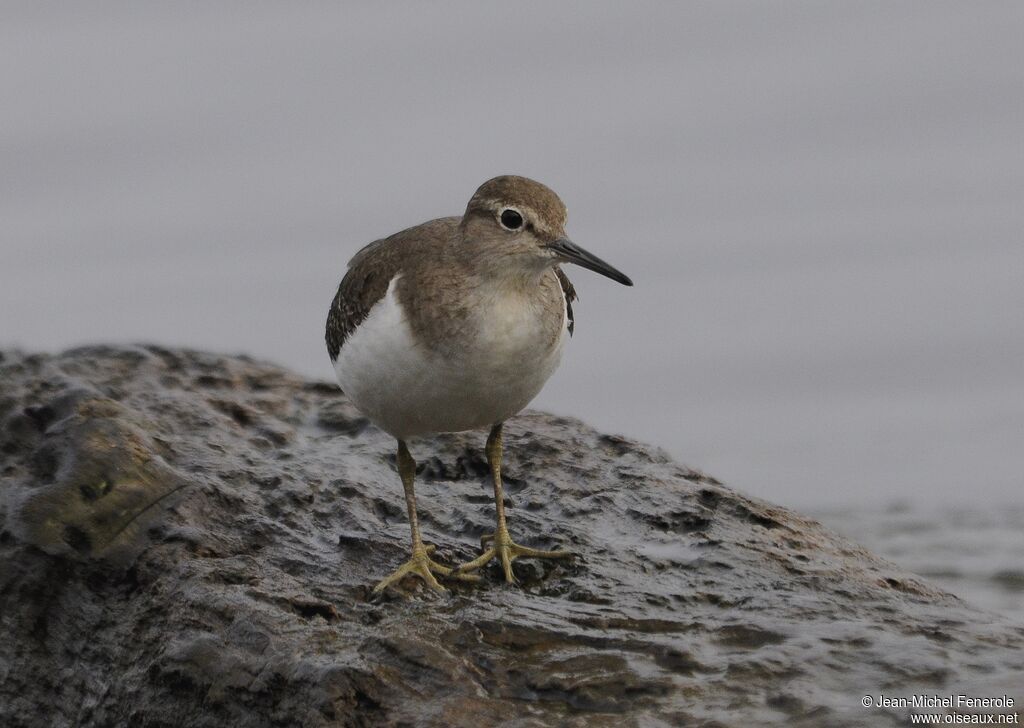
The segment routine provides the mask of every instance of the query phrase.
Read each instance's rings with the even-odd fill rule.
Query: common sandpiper
[[[503,423],[524,408],[535,397],[559,364],[566,340],[573,333],[575,290],[559,264],[574,263],[631,287],[630,278],[570,240],[565,233],[566,207],[557,195],[545,185],[520,176],[498,176],[479,186],[462,215],[432,220],[368,244],[353,257],[331,305],[326,324],[326,343],[341,389],[366,417],[397,440],[397,467],[404,489],[411,531],[411,559],[375,586],[377,593],[411,573],[434,589],[444,591],[435,576],[467,580],[479,579],[474,573],[494,558],[499,559],[507,582],[516,583],[510,563],[517,557],[560,558],[572,555],[567,551],[543,551],[519,545],[511,540],[505,517],[501,473]],[[489,428],[485,450],[493,480],[497,527],[480,557],[453,569],[430,558],[434,547],[424,545],[419,528],[414,490],[415,462],[406,444],[410,438],[441,432],[456,432]]]

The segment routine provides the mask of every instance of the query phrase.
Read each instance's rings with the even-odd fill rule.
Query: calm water
[[[1024,540],[1021,535],[1024,524],[1024,507],[993,508],[989,507],[973,508],[924,507],[908,502],[895,502],[884,508],[834,508],[812,513],[815,517],[842,534],[866,546],[876,553],[908,569],[967,601],[989,610],[1009,615],[1024,626]]]
[[[58,12],[36,3],[4,3],[0,44],[0,344],[52,350],[83,342],[141,340],[254,353],[323,379],[332,376],[321,339],[325,312],[349,255],[367,241],[431,217],[459,213],[478,183],[500,172],[526,173],[551,185],[568,201],[572,237],[630,274],[638,284],[627,290],[584,271],[571,272],[581,295],[575,340],[561,370],[535,404],[649,441],[755,495],[801,509],[835,509],[827,522],[897,560],[1002,609],[1020,609],[1019,579],[997,575],[1021,555],[1024,462],[1024,5],[1017,3],[768,3],[529,5],[501,8],[476,4],[187,4],[144,8],[88,3]]]

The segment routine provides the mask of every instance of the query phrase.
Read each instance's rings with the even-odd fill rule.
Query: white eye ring
[[[498,215],[498,221],[502,228],[509,231],[514,231],[521,230],[525,224],[525,219],[521,211],[513,207],[506,207],[501,209]],[[518,224],[513,224],[516,219],[518,219]]]

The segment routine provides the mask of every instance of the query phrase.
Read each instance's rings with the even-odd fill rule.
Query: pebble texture
[[[505,480],[512,536],[528,546],[572,548],[581,555],[571,563],[516,561],[521,589],[504,586],[493,563],[478,585],[452,584],[449,596],[436,596],[414,581],[372,600],[372,584],[407,558],[408,530],[391,440],[364,420],[333,384],[314,382],[248,358],[151,347],[90,347],[53,356],[0,353],[0,724],[6,726],[274,726],[307,725],[598,726],[903,725],[907,712],[863,709],[862,695],[928,692],[1018,696],[1024,683],[1024,629],[959,601],[791,511],[748,498],[642,444],[593,431],[578,421],[528,411],[505,428]],[[494,528],[482,432],[415,440],[421,524],[440,561],[460,562],[476,555],[479,538]]]

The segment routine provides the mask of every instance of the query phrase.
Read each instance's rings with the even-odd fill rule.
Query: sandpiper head
[[[520,266],[523,270],[540,272],[548,267],[561,263],[570,262],[595,271],[625,285],[632,285],[632,281],[618,270],[574,243],[567,236],[565,230],[567,210],[560,198],[547,186],[527,178],[513,175],[504,175],[489,180],[480,186],[469,201],[461,226],[466,237],[500,255],[501,259],[511,266]]]

